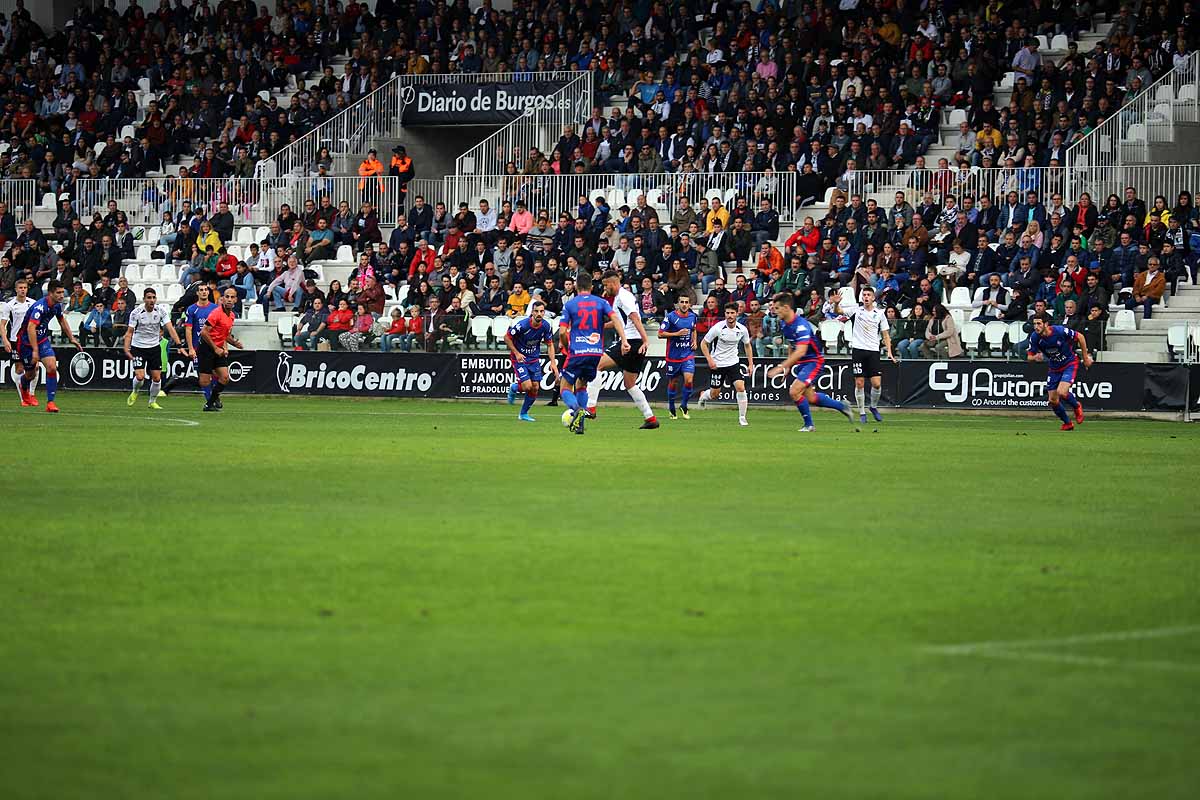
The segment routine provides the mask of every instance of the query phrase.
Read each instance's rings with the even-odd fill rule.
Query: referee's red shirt
[[[223,307],[219,306],[209,314],[205,322],[209,329],[209,336],[215,348],[224,347],[234,325],[234,319],[221,308]]]

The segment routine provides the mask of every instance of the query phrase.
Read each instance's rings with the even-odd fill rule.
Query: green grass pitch
[[[566,798],[1194,798],[1200,784],[1200,532],[1196,508],[1200,428],[1176,423],[1094,417],[1068,435],[1054,418],[897,413],[857,434],[835,414],[816,409],[817,434],[801,435],[795,411],[751,409],[746,430],[728,405],[643,432],[631,407],[604,407],[583,438],[563,431],[557,410],[536,406],[537,424],[519,424],[506,404],[227,397],[223,415],[200,414],[196,396],[172,395],[158,414],[113,394],[64,393],[56,418],[5,395],[0,573],[0,798],[25,799]]]

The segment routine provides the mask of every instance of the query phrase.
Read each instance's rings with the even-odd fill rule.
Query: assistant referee
[[[852,371],[855,381],[855,394],[861,422],[867,422],[866,393],[865,384],[868,377],[871,382],[870,404],[869,409],[876,422],[883,421],[878,406],[881,395],[881,374],[880,341],[884,344],[888,358],[895,363],[896,359],[893,353],[886,312],[874,305],[875,293],[872,287],[860,289],[861,305],[855,301],[852,290],[835,293],[831,298],[840,313],[851,320]]]

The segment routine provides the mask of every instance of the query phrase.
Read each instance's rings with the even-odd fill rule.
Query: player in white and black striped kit
[[[15,296],[0,303],[0,337],[3,343],[3,348],[9,356],[12,365],[10,374],[23,406],[36,406],[37,402],[34,395],[38,374],[38,370],[30,370],[28,392],[23,389],[21,379],[25,374],[24,366],[19,356],[17,340],[23,329],[26,314],[36,301],[27,296],[29,282],[23,278],[15,282]]]
[[[734,390],[739,412],[739,425],[747,426],[748,397],[745,381],[754,367],[751,340],[747,327],[737,321],[738,309],[736,302],[725,305],[725,319],[713,325],[701,340],[701,350],[708,362],[711,374],[711,387],[699,394],[698,402],[701,409],[706,408],[707,400],[717,400],[723,388],[728,387]],[[741,364],[741,350],[744,346],[748,365]],[[710,344],[716,344],[711,351]]]
[[[149,407],[156,410],[162,410],[157,401],[161,387],[162,365],[161,333],[165,329],[176,346],[182,347],[181,340],[170,321],[169,308],[156,306],[156,291],[148,287],[143,294],[144,303],[133,310],[130,314],[124,342],[124,350],[126,357],[133,361],[135,370],[132,382],[132,390],[127,399],[127,405],[132,406],[136,401],[138,393],[148,370],[150,374]]]
[[[603,379],[601,373],[605,370],[620,369],[623,374],[623,383],[628,393],[645,420],[640,429],[656,429],[660,425],[655,416],[644,393],[637,385],[637,381],[645,365],[647,344],[645,331],[636,297],[633,293],[621,286],[621,274],[614,270],[608,270],[602,276],[604,296],[617,314],[624,322],[624,332],[629,345],[627,352],[622,353],[622,344],[618,342],[608,349],[601,358],[597,370],[597,376],[587,385],[588,401],[587,411],[590,418],[595,416],[595,409]]]
[[[855,395],[858,405],[861,423],[867,423],[866,393],[865,384],[868,378],[871,382],[869,410],[876,422],[883,421],[878,406],[881,395],[881,372],[880,343],[882,338],[888,358],[895,363],[885,310],[874,305],[875,291],[870,287],[865,287],[860,291],[861,305],[855,301],[852,291],[836,293],[830,297],[838,308],[839,313],[849,318],[851,322],[852,371],[855,379]]]

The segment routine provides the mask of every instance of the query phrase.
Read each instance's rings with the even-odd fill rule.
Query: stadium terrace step
[[[1163,352],[1153,351],[1104,351],[1098,355],[1100,361],[1112,363],[1165,363],[1169,361],[1168,355],[1165,351],[1165,335]]]

